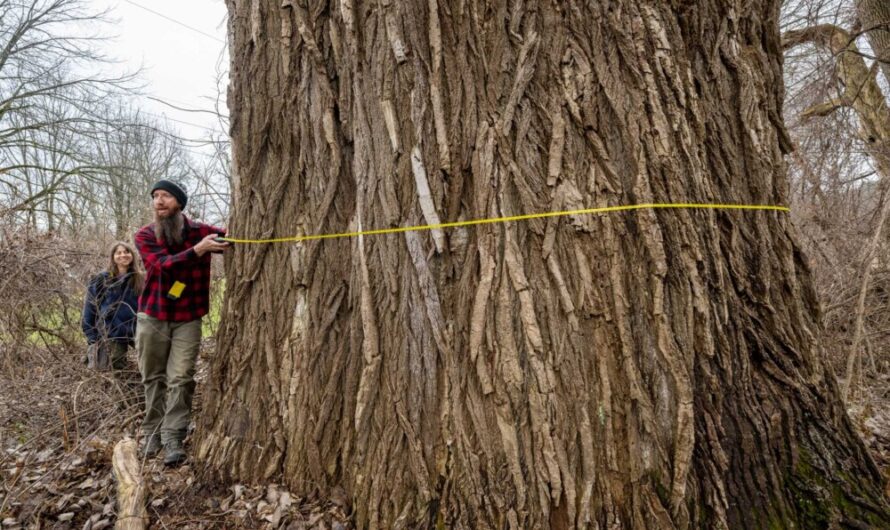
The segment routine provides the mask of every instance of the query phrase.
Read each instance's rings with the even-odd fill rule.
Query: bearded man
[[[195,385],[195,364],[201,338],[201,319],[209,310],[211,253],[224,251],[230,244],[215,240],[226,233],[223,229],[190,220],[182,212],[189,198],[182,187],[168,180],[160,180],[151,189],[154,222],[141,228],[135,235],[135,243],[145,265],[146,273],[143,290],[139,297],[135,342],[145,395],[145,414],[142,426],[144,455],[148,457],[158,455],[162,444],[165,451],[164,464],[174,466],[187,459],[183,444],[189,424]]]

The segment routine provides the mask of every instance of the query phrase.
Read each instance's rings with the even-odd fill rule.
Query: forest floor
[[[0,372],[0,512],[0,530],[39,528],[97,530],[114,527],[116,487],[111,468],[111,453],[116,442],[137,432],[141,406],[137,401],[139,385],[134,363],[123,384],[109,375],[88,370],[78,361],[59,354],[32,358],[13,375]],[[298,498],[278,484],[222,485],[201,475],[189,462],[178,468],[165,468],[159,457],[143,463],[143,473],[147,486],[149,529],[200,529],[221,528],[336,530],[351,528],[350,508],[343,495],[334,494],[331,498]],[[890,380],[869,381],[850,409],[852,419],[884,475],[890,478]],[[201,359],[198,372],[199,383],[206,375],[206,365]],[[200,384],[193,415],[200,415]]]
[[[141,404],[137,400],[139,386],[135,363],[131,364],[123,384],[109,374],[90,371],[77,360],[51,356],[47,359],[33,359],[13,375],[0,373],[0,529],[68,529],[97,530],[114,528],[116,506],[116,485],[111,466],[111,456],[115,444],[126,437],[135,437],[141,416]],[[350,510],[342,495],[333,495],[331,499],[299,498],[277,484],[247,485],[222,485],[201,475],[189,461],[176,469],[163,466],[162,454],[143,463],[143,474],[147,487],[149,529],[237,529],[338,530],[351,528]],[[198,371],[199,382],[193,417],[200,414],[200,382],[206,375],[206,365],[201,359]],[[192,450],[187,437],[186,450]]]

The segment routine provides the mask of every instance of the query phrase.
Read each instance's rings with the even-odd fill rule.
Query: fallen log
[[[115,530],[144,530],[148,522],[148,518],[145,503],[145,484],[142,476],[136,441],[129,438],[126,438],[117,443],[113,451],[112,461],[113,473],[117,481],[118,499],[117,521],[115,526]]]

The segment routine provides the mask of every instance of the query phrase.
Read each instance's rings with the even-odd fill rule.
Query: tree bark
[[[856,0],[856,6],[857,14],[862,28],[866,33],[870,45],[887,82],[890,83],[890,4],[885,0]]]
[[[890,524],[878,472],[852,428],[814,338],[820,319],[808,268],[783,213],[677,210],[563,218],[282,245],[239,246],[226,262],[228,284],[223,318],[196,447],[199,460],[224,479],[281,479],[301,493],[342,487],[351,498],[358,527],[553,528],[785,528]],[[230,93],[235,181],[231,235],[250,238],[348,231],[630,203],[689,202],[785,204],[788,194],[783,157],[790,144],[781,119],[782,81],[777,1],[635,2],[440,2],[432,0],[229,2],[232,61]]]

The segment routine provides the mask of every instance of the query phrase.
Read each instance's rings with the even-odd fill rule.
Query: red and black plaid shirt
[[[224,235],[226,230],[184,218],[184,239],[182,245],[170,247],[157,239],[154,223],[144,226],[135,235],[135,244],[143,260],[146,270],[144,287],[139,299],[139,311],[163,321],[182,322],[194,320],[207,314],[209,310],[209,299],[211,252],[199,257],[192,248],[205,237],[213,233]],[[167,296],[176,281],[182,282],[186,286],[177,300]]]

